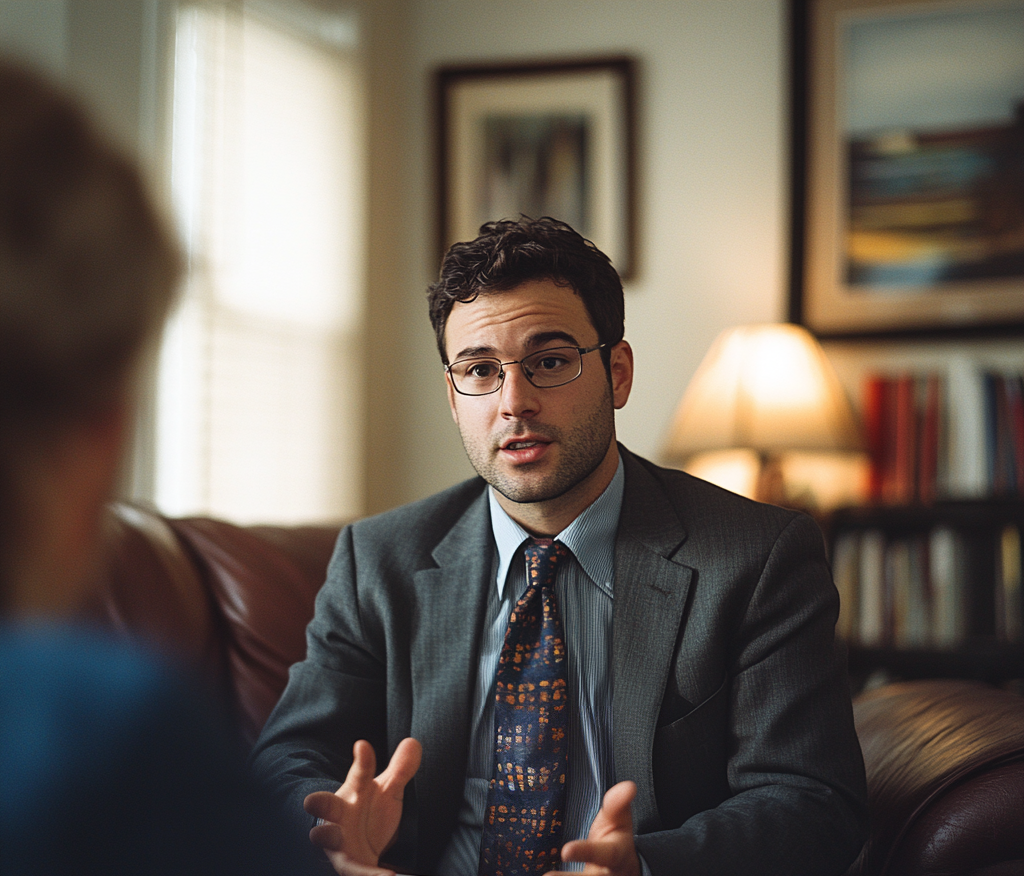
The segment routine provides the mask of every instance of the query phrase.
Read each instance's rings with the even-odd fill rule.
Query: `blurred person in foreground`
[[[98,549],[101,515],[114,483],[132,414],[132,393],[139,359],[157,335],[178,283],[182,264],[177,245],[147,196],[136,168],[95,130],[76,103],[36,75],[0,59],[0,870],[7,876],[26,874],[243,874],[298,873],[292,848],[275,811],[246,772],[241,752],[195,684],[152,655],[64,620],[79,603]]]

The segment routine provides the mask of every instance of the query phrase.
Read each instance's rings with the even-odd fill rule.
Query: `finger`
[[[371,744],[365,740],[357,740],[353,747],[353,762],[347,774],[345,783],[358,789],[372,781],[375,775],[376,763],[375,753]]]
[[[311,843],[326,851],[334,851],[341,852],[344,848],[344,834],[340,826],[334,823],[327,822],[315,826],[310,830],[309,839]]]
[[[619,849],[615,843],[608,841],[582,840],[576,840],[565,844],[561,851],[561,856],[564,861],[581,862],[606,867],[612,866],[616,861],[619,854]]]
[[[324,791],[310,793],[304,798],[303,807],[306,813],[316,818],[334,822],[340,819],[344,806],[335,793]]]
[[[382,791],[394,797],[401,797],[406,785],[412,778],[418,769],[422,759],[422,746],[416,739],[409,737],[401,741],[393,754],[386,770],[377,778],[377,782]]]
[[[361,864],[353,860],[341,852],[332,852],[328,851],[327,856],[331,864],[339,876],[395,876],[394,871],[374,866]]]

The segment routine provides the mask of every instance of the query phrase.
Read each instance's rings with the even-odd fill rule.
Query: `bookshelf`
[[[876,672],[895,678],[955,677],[980,679],[998,684],[1019,683],[1024,679],[1024,610],[1022,606],[1022,545],[1024,541],[1024,498],[990,498],[973,500],[941,501],[928,505],[885,505],[844,508],[833,512],[825,522],[834,578],[842,600],[838,632],[848,644],[851,681],[857,690]]]

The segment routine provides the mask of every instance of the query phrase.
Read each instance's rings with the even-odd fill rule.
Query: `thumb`
[[[381,791],[394,796],[400,796],[406,785],[412,778],[418,769],[422,759],[422,746],[416,739],[409,737],[400,742],[392,756],[387,768],[378,776],[377,781]]]
[[[623,781],[614,785],[605,793],[601,808],[592,825],[589,835],[590,839],[598,839],[614,832],[625,831],[632,835],[632,825],[631,804],[636,795],[637,789],[635,784],[631,781]]]

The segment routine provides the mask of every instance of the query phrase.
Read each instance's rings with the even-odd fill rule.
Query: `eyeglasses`
[[[584,348],[568,346],[545,349],[518,360],[502,362],[498,359],[474,357],[458,360],[445,367],[454,388],[460,394],[474,396],[490,394],[499,390],[505,377],[505,366],[519,364],[526,379],[534,386],[540,388],[552,388],[564,385],[577,379],[582,372],[582,356],[607,346],[603,343]]]

